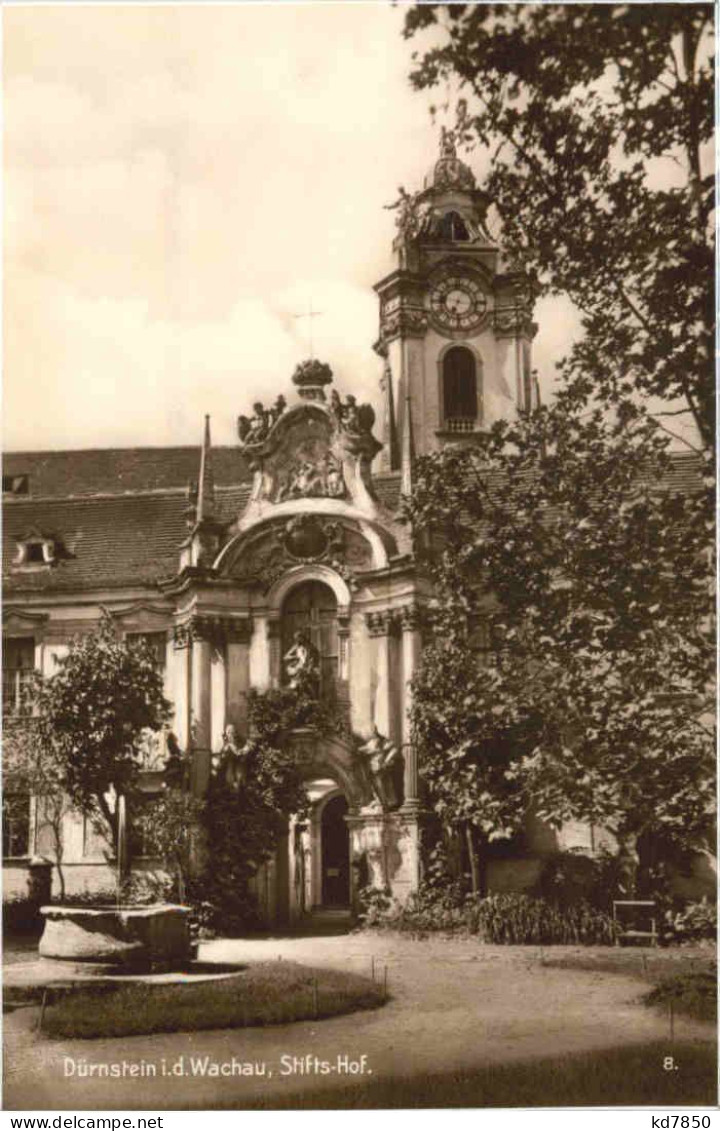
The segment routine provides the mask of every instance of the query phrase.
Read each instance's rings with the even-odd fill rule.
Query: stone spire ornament
[[[212,455],[210,431],[210,415],[205,414],[205,426],[201,454],[196,511],[196,522],[200,523],[213,516],[214,506],[214,482],[212,466]]]
[[[326,399],[324,387],[332,383],[333,375],[330,366],[315,359],[308,359],[297,366],[291,380],[296,387],[301,398],[308,401],[319,401],[324,402]]]

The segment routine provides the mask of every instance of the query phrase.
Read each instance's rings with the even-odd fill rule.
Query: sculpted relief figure
[[[350,436],[359,436],[370,433],[375,420],[375,413],[369,404],[358,405],[354,395],[348,393],[344,404],[334,388],[330,395],[330,411],[336,423],[338,430]]]
[[[450,130],[443,126],[441,130],[441,156],[444,158],[453,158],[457,156],[454,134],[452,130]]]
[[[372,736],[358,748],[358,753],[362,759],[374,796],[372,807],[384,811],[396,807],[400,802],[395,784],[395,767],[400,763],[402,756],[398,748],[387,738],[379,733],[375,726]]]
[[[317,692],[318,688],[320,671],[318,650],[311,641],[307,633],[299,631],[294,634],[294,642],[283,657],[283,666],[288,685],[292,690],[301,688]]]
[[[383,207],[388,210],[397,210],[396,225],[404,239],[411,239],[419,233],[421,219],[419,202],[416,197],[405,190],[403,186],[398,187],[398,198],[393,202]]]
[[[243,446],[255,445],[264,441],[272,428],[286,408],[286,401],[283,395],[279,395],[275,403],[270,409],[266,410],[261,402],[256,402],[253,406],[254,415],[250,418],[243,415],[239,415],[237,425],[239,438]]]
[[[341,464],[329,452],[318,463],[306,458],[283,474],[276,493],[276,502],[282,502],[298,498],[317,497],[342,497],[345,493],[345,485]]]
[[[338,498],[343,496],[345,492],[345,486],[341,465],[328,454],[325,461],[325,494],[332,498]]]

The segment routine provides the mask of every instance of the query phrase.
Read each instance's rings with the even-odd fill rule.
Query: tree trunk
[[[468,821],[465,825],[465,834],[471,874],[472,893],[476,895],[480,894],[481,877],[477,849],[473,832],[473,827]]]
[[[65,877],[62,866],[63,852],[63,842],[62,831],[63,813],[61,809],[60,813],[55,815],[53,821],[53,833],[55,852],[55,864],[57,871],[60,889],[60,900],[64,903],[66,895]]]
[[[617,833],[618,848],[617,859],[617,886],[619,894],[623,897],[633,899],[636,893],[638,865],[637,836],[632,833]]]

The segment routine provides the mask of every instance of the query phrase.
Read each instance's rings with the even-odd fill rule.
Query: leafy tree
[[[566,402],[494,427],[469,450],[448,449],[420,461],[408,513],[417,531],[433,535],[426,562],[435,588],[429,614],[434,637],[426,651],[416,686],[414,720],[432,805],[444,821],[468,821],[486,836],[501,835],[516,826],[518,810],[532,809],[554,826],[574,817],[611,830],[628,859],[657,837],[687,847],[707,832],[714,788],[712,665],[712,568],[706,494],[699,477],[700,461],[685,455],[685,464],[697,477],[697,490],[673,490],[666,439],[643,413],[628,408],[621,421],[608,422],[601,411],[570,413]]]
[[[307,687],[249,693],[249,738],[241,745],[226,740],[226,747],[213,769],[207,795],[205,822],[207,856],[201,886],[205,899],[216,907],[223,930],[245,929],[256,915],[255,901],[249,889],[258,870],[270,857],[287,831],[290,815],[305,811],[307,800],[302,772],[287,739],[289,732],[298,727],[320,728],[330,724],[330,715],[312,696]]]
[[[136,819],[135,828],[142,834],[148,853],[160,859],[169,881],[166,885],[159,885],[164,897],[171,898],[183,903],[188,899],[192,889],[196,862],[195,858],[199,831],[205,816],[206,803],[185,789],[173,786],[168,789],[148,807],[140,811]]]
[[[27,717],[18,725],[7,725],[3,738],[3,772],[5,789],[34,796],[38,807],[37,822],[38,832],[48,831],[52,840],[54,860],[59,882],[61,900],[65,895],[65,877],[63,868],[65,819],[72,807],[65,791],[64,763],[58,758],[57,750],[42,743],[40,739],[38,721],[32,717]]]
[[[160,730],[170,719],[172,705],[164,698],[162,677],[156,670],[151,653],[142,642],[127,642],[117,638],[111,618],[106,615],[97,630],[71,641],[67,655],[58,661],[58,670],[48,679],[37,676],[33,693],[34,711],[31,730],[40,759],[48,759],[47,764],[59,768],[58,784],[76,809],[94,819],[101,817],[114,848],[118,850],[118,797],[133,798],[142,764],[147,733]]]
[[[405,34],[409,39],[431,27],[435,45],[417,57],[411,79],[417,89],[432,89],[455,79],[463,95],[458,105],[458,136],[469,145],[481,144],[492,159],[483,187],[499,213],[503,245],[512,260],[536,276],[542,292],[567,294],[581,312],[583,332],[560,367],[562,381],[584,397],[614,403],[629,396],[660,397],[665,403],[660,418],[688,411],[708,452],[714,448],[714,262],[712,212],[714,204],[712,7],[708,4],[456,4],[418,3],[406,15]]]

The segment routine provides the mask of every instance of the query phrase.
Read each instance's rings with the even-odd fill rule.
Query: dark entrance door
[[[347,800],[342,796],[337,796],[328,802],[323,811],[321,821],[322,896],[323,906],[347,907],[350,902],[349,877],[349,833],[344,818],[348,811]]]

